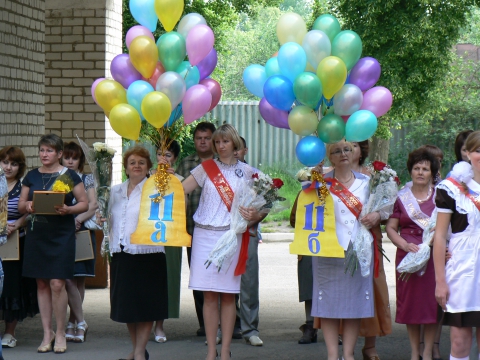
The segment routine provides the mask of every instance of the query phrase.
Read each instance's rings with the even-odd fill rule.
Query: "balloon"
[[[344,120],[339,116],[334,114],[330,114],[323,117],[318,124],[317,131],[318,137],[325,143],[335,143],[341,141],[345,136],[345,130],[346,126]]]
[[[187,36],[189,31],[195,26],[201,24],[207,25],[205,18],[201,15],[197,13],[189,13],[184,16],[180,21],[177,28],[177,32],[180,33],[185,39]]]
[[[263,92],[268,103],[280,110],[289,111],[292,105],[295,100],[295,96],[293,90],[293,85],[291,81],[284,76],[280,75],[274,75],[267,79],[264,86]]]
[[[326,149],[325,145],[318,137],[314,136],[306,136],[299,141],[296,147],[296,154],[297,158],[303,165],[311,167],[318,165],[324,158],[326,153]]]
[[[292,83],[298,75],[304,71],[306,66],[307,60],[305,52],[302,47],[298,44],[293,42],[289,42],[281,46],[278,56],[277,55],[278,62],[282,75],[286,76]]]
[[[180,18],[183,12],[184,6],[184,0],[154,0],[154,10],[167,33],[173,29]]]
[[[146,36],[150,37],[153,41],[155,40],[153,35],[152,33],[147,27],[139,25],[135,25],[128,30],[126,34],[125,40],[127,48],[129,49],[130,45],[134,38],[138,37],[139,36]],[[155,15],[155,27],[156,25],[156,21],[158,20]]]
[[[202,80],[209,76],[214,70],[217,64],[218,60],[217,51],[213,48],[207,56],[196,65],[199,71],[200,77],[201,81]]]
[[[262,117],[267,123],[275,127],[289,129],[288,118],[288,112],[280,110],[270,105],[266,99],[262,98],[259,104],[259,110]]]
[[[183,113],[182,108],[182,104],[180,103],[177,107],[173,109],[167,122],[164,126],[165,127],[169,127],[173,125],[173,123],[181,117]]]
[[[266,74],[267,78],[274,75],[281,74],[280,68],[278,64],[278,58],[276,57],[272,57],[266,62],[265,69]]]
[[[341,58],[344,62],[348,70],[352,69],[353,67],[361,57],[362,49],[362,42],[358,34],[353,31],[349,30],[345,30],[340,32],[334,39],[332,42],[332,55]]]
[[[361,108],[363,100],[363,95],[361,90],[355,85],[347,84],[342,87],[335,95],[334,100],[334,104],[335,114],[340,115],[350,115],[352,114]]]
[[[314,69],[318,69],[318,64],[326,57],[331,55],[331,45],[330,40],[324,32],[320,30],[312,30],[307,33],[303,40],[302,45],[307,57],[308,63],[311,64]]]
[[[277,37],[281,45],[282,45],[288,42],[295,42],[301,44],[304,37],[307,32],[307,28],[305,22],[301,16],[295,13],[290,12],[282,15],[278,21],[276,29]]]
[[[136,109],[130,105],[122,103],[124,104],[118,104],[112,108],[110,112],[109,117],[110,124],[113,130],[119,135],[125,138],[132,140],[137,140],[139,137],[141,126],[141,121],[140,116]]]
[[[164,93],[156,91],[153,91],[145,96],[141,104],[141,109],[147,121],[154,127],[158,129],[164,125],[168,121],[172,109],[170,101]]]
[[[146,78],[150,78],[155,71],[158,59],[158,52],[155,43],[152,39],[147,36],[138,36],[131,42],[130,47],[130,60],[136,70],[140,72],[142,76]]]
[[[373,136],[377,128],[378,123],[375,115],[371,111],[365,110],[359,110],[352,114],[348,120],[346,124],[346,134],[345,136],[347,141],[360,142],[368,139]]]
[[[174,31],[170,31],[172,32],[165,33],[158,39],[156,44],[158,51],[158,56],[160,61],[164,67],[168,71],[174,71],[185,58],[186,54],[186,43],[184,37],[180,34]]]
[[[154,91],[153,86],[145,81],[139,80],[134,82],[128,87],[127,92],[127,99],[128,103],[136,109],[139,113],[142,120],[146,118],[145,117],[141,109],[141,105],[143,100],[146,95]]]
[[[214,36],[213,32],[209,26],[203,24],[199,24],[192,28],[188,34],[186,38],[186,50],[191,64],[196,65],[202,60],[210,53],[213,48],[214,42]]]
[[[318,119],[316,113],[310,108],[306,106],[301,105],[299,106],[295,106],[291,111],[288,116],[288,123],[290,128],[295,134],[303,136],[309,135],[313,133],[317,128],[318,123]]]
[[[315,70],[311,64],[307,62],[307,64],[305,68],[306,73],[307,72],[310,72],[315,74],[316,72],[316,68]]]
[[[142,76],[135,68],[131,62],[128,54],[120,54],[115,57],[111,62],[110,69],[113,79],[121,84],[124,88],[128,88],[134,81],[141,80]]]
[[[243,81],[245,86],[249,92],[256,96],[260,98],[264,96],[264,85],[267,80],[267,76],[265,70],[263,66],[257,64],[253,64],[248,66],[243,73]]]
[[[370,89],[379,80],[381,73],[381,67],[379,63],[375,58],[370,57],[366,57],[360,59],[355,65],[352,69],[349,76],[350,83],[356,85],[363,91]]]
[[[209,90],[212,95],[212,102],[208,111],[211,111],[219,102],[221,98],[222,94],[222,92],[220,84],[216,81],[214,79],[208,78],[209,79],[204,79],[200,81],[200,84],[205,86]]]
[[[105,80],[105,78],[97,78],[93,83],[91,87],[91,95],[94,101],[94,102],[98,104],[95,95],[95,90],[97,86],[101,81]]]
[[[319,79],[315,74],[308,72],[304,72],[298,75],[293,84],[293,90],[296,97],[298,101],[307,106],[313,109],[316,108],[322,96],[322,85]]]
[[[329,14],[324,14],[316,19],[313,25],[313,30],[320,30],[324,32],[328,37],[331,43],[335,37],[341,30],[340,24],[337,19],[333,16]]]
[[[108,113],[115,105],[123,103],[127,103],[126,95],[126,91],[121,84],[113,80],[104,80],[97,84],[95,91],[95,96],[97,103],[104,111]]]
[[[147,28],[151,32],[156,30],[158,18],[154,10],[154,0],[130,0],[129,5],[130,11],[135,20],[140,24]],[[128,42],[127,47],[128,49]]]
[[[212,102],[212,95],[206,86],[198,84],[191,87],[185,94],[182,104],[184,116],[184,120],[185,124],[189,124],[196,120],[200,118],[208,112]]]
[[[368,110],[372,112],[377,118],[387,113],[391,107],[393,102],[393,98],[391,92],[386,88],[381,86],[377,86],[372,88],[366,92],[363,96],[363,103],[361,107],[362,110]]]
[[[188,89],[192,86],[198,84],[200,80],[200,76],[198,68],[195,66],[191,66],[191,64],[187,61],[183,61],[175,70],[175,72],[179,74],[185,81],[186,85],[186,89]]]
[[[328,100],[332,98],[335,93],[341,89],[347,77],[347,69],[344,63],[340,58],[333,56],[329,56],[322,60],[319,65],[317,69],[317,75],[322,83],[323,89],[323,93],[324,97]]]
[[[186,90],[186,84],[182,76],[174,72],[168,71],[163,74],[158,78],[155,89],[164,93],[167,95],[171,103],[172,108],[175,108],[182,100],[185,94]]]
[[[152,76],[148,79],[143,78],[145,79],[144,80],[148,82],[154,87],[155,87],[158,79],[165,71],[165,69],[161,63],[162,62],[157,62],[157,64],[154,72]]]

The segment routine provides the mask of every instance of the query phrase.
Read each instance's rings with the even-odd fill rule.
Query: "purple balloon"
[[[391,107],[393,102],[393,98],[391,93],[386,87],[378,86],[371,89],[364,93],[363,98],[363,102],[360,110],[368,110],[375,114],[377,118],[387,113]]]
[[[381,73],[381,67],[379,63],[375,58],[370,57],[366,57],[360,59],[355,65],[352,69],[349,78],[350,84],[353,84],[357,86],[363,91],[370,89],[379,80]]]
[[[94,101],[94,102],[98,104],[96,100],[95,94],[95,90],[97,86],[101,81],[105,80],[105,78],[101,77],[103,78],[99,78],[94,81],[91,87],[91,95]]]
[[[125,39],[126,45],[129,50],[130,45],[134,38],[138,37],[139,36],[146,36],[150,37],[153,41],[155,41],[154,37],[152,33],[147,27],[139,25],[137,25],[132,27],[127,31]]]
[[[288,112],[286,111],[280,110],[274,107],[270,104],[268,102],[265,98],[261,98],[259,105],[259,110],[261,115],[266,122],[271,125],[279,128],[290,129],[288,122]]]
[[[138,80],[142,80],[142,75],[134,67],[131,62],[128,54],[120,54],[115,57],[111,62],[110,69],[113,79],[121,84],[124,88],[128,88],[133,82]]]
[[[189,60],[192,66],[195,66],[209,54],[213,48],[214,42],[214,34],[211,28],[204,24],[200,24],[195,26],[191,29],[187,35],[186,40],[186,49]]]
[[[216,50],[213,48],[207,56],[202,60],[198,63],[197,67],[199,71],[200,75],[200,80],[202,80],[208,77],[214,70],[217,64],[218,58]]]

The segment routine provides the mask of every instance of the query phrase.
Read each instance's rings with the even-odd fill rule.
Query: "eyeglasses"
[[[335,151],[330,153],[330,155],[335,156],[340,156],[343,152],[343,154],[348,155],[351,151],[352,153],[352,149],[348,148],[341,149],[339,149]]]

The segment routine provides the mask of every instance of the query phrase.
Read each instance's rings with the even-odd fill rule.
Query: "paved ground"
[[[261,359],[289,360],[298,359],[326,359],[326,348],[321,335],[318,343],[309,345],[298,345],[297,341],[301,334],[298,328],[304,321],[303,303],[298,303],[296,269],[296,256],[290,255],[288,249],[288,242],[278,241],[266,241],[259,245],[260,263],[261,267],[260,284],[261,307],[260,312],[260,335],[265,343],[263,347],[247,346],[243,340],[234,340],[232,347],[232,359],[238,360]],[[109,319],[109,289],[87,291],[85,305],[86,319],[90,327],[86,343],[68,345],[67,353],[59,357],[53,353],[37,354],[36,349],[42,339],[40,317],[26,320],[17,327],[18,346],[13,349],[4,349],[4,359],[9,360],[51,359],[60,360],[78,359],[101,360],[111,360],[123,357],[130,351],[128,333],[125,325],[115,323]],[[188,288],[188,268],[184,260],[182,277],[181,319],[166,320],[165,324],[168,340],[166,344],[158,344],[153,341],[153,335],[147,347],[152,359],[204,360],[206,353],[205,339],[194,335],[198,326],[195,315],[191,292]],[[382,360],[391,360],[410,359],[408,339],[405,326],[394,324],[392,334],[378,340],[377,347]],[[386,263],[386,267],[393,315],[395,300],[393,264]],[[443,359],[448,359],[449,349],[449,340],[448,328],[444,328],[441,342],[441,351]],[[395,249],[389,241],[384,246],[389,257],[393,262]],[[364,340],[359,339],[356,350],[356,359],[361,359],[361,348]]]

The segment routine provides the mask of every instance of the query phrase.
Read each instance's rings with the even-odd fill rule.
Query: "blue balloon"
[[[282,75],[275,75],[268,78],[263,88],[263,92],[268,103],[274,107],[281,110],[288,111],[290,110],[296,98],[293,89],[293,83],[289,79]]]
[[[280,68],[278,62],[278,58],[276,57],[272,57],[266,62],[265,69],[267,77],[269,77],[275,75],[281,74]]]
[[[154,90],[153,86],[147,82],[142,80],[138,80],[129,85],[127,92],[127,102],[137,110],[142,120],[146,120],[141,111],[141,104],[143,100],[146,95]]]
[[[154,33],[157,27],[158,18],[154,8],[154,4],[155,0],[130,0],[129,5],[130,11],[135,20],[141,25],[144,26]]]
[[[260,98],[264,97],[264,85],[267,80],[267,76],[266,74],[265,67],[257,64],[254,64],[249,66],[244,70],[243,75],[243,81],[248,91],[254,95]]]
[[[182,108],[182,103],[180,103],[176,108],[172,110],[170,117],[166,124],[165,123],[164,127],[169,127],[177,120],[181,117],[183,113]]]
[[[324,158],[326,153],[326,148],[324,143],[316,136],[311,135],[303,138],[299,141],[296,147],[296,154],[297,158],[303,165],[311,167],[318,165]]]
[[[346,124],[346,140],[349,141],[358,142],[366,140],[373,136],[376,131],[378,124],[377,118],[372,111],[366,110],[358,110],[351,115],[348,120]]]
[[[200,73],[197,67],[195,66],[192,67],[189,61],[184,61],[176,68],[175,72],[176,72],[183,77],[186,83],[186,89],[188,89],[194,85],[198,84],[200,80]]]
[[[294,42],[288,42],[281,46],[277,56],[278,60],[278,64],[282,75],[286,76],[289,80],[293,82],[298,75],[305,71],[305,68],[307,64],[307,57],[305,51],[302,46]]]

